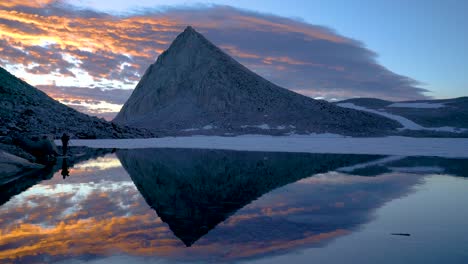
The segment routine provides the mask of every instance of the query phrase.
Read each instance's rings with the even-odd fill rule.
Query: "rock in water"
[[[35,172],[41,169],[45,167],[38,164],[32,163],[24,159],[0,150],[0,186],[28,174],[28,173]]]
[[[95,117],[88,116],[62,104],[56,101],[41,91],[21,80],[0,67],[0,136],[14,132],[18,132],[24,136],[48,134],[59,136],[65,131],[79,138],[120,138],[143,137],[150,137],[151,133],[136,129],[120,126]]]
[[[268,81],[246,68],[221,50],[192,28],[188,27],[174,41],[168,49],[160,55],[156,62],[148,68],[129,99],[114,120],[117,123],[171,133],[218,134],[230,133],[235,134],[255,133],[270,134],[303,133],[335,133],[355,135],[383,134],[400,126],[397,122],[372,114],[350,109],[344,109],[327,102],[310,98],[280,87]]]

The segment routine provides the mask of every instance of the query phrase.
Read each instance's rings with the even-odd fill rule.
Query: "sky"
[[[123,0],[104,1],[84,0],[78,1],[34,0],[28,1],[9,0],[0,2],[0,65],[22,79],[44,91],[57,100],[86,113],[112,119],[129,96],[144,72],[187,25],[191,25],[211,41],[248,68],[278,85],[311,97],[329,100],[338,100],[356,97],[373,97],[395,101],[434,98],[449,98],[467,95],[468,80],[465,76],[468,57],[468,19],[465,14],[468,9],[468,2],[451,0],[443,1],[375,1],[371,0],[351,1],[331,1],[298,0],[282,1],[266,0],[180,1],[139,0],[138,4]]]

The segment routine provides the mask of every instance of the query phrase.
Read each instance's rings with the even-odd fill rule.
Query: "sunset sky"
[[[0,2],[0,66],[49,94],[56,99],[86,113],[111,119],[129,96],[145,70],[186,26],[190,25],[247,67],[276,84],[314,98],[333,100],[355,97],[374,97],[393,100],[405,100],[431,98],[449,98],[467,95],[468,80],[466,73],[468,38],[468,2],[452,0],[444,1],[401,0],[389,1],[313,1],[305,0],[276,1],[270,0],[178,1],[139,0],[137,5],[125,0],[101,1],[8,0]]]

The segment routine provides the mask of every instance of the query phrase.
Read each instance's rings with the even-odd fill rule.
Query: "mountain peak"
[[[343,108],[303,96],[273,84],[245,67],[229,56],[189,25],[147,70],[130,97],[114,120],[118,123],[172,133],[183,133],[189,131],[216,133],[254,133],[263,132],[280,134],[291,133],[359,133],[381,131],[397,127],[396,123],[381,117]]]
[[[152,66],[155,68],[161,68],[174,67],[176,70],[179,77],[191,75],[197,70],[206,69],[216,64],[230,60],[230,57],[212,43],[200,33],[196,31],[193,27],[187,26],[184,31],[180,33],[169,47],[157,60]]]
[[[186,47],[188,42],[189,46],[201,44],[205,46],[207,45],[211,46],[212,44],[200,33],[196,31],[193,27],[189,26],[187,26],[184,31],[179,34],[171,45],[168,50],[172,49],[174,47]]]
[[[193,27],[189,25],[189,26],[186,27],[184,31],[185,32],[196,32],[193,28]]]
[[[182,38],[186,39],[185,38],[193,36],[196,36],[205,38],[191,26],[187,26],[184,30],[184,31],[179,34],[176,38],[176,40]]]

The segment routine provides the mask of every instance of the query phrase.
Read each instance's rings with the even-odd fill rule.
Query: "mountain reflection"
[[[409,194],[430,173],[452,172],[463,177],[462,160],[351,155],[246,152],[236,151],[176,149],[148,149],[143,150],[119,150],[114,154],[70,164],[70,177],[63,178],[60,163],[52,178],[43,181],[16,195],[0,207],[0,262],[41,263],[84,261],[102,259],[104,263],[123,262],[117,258],[122,257],[129,263],[152,260],[207,262],[234,262],[246,259],[258,259],[280,254],[285,254],[312,247],[326,247],[333,240],[356,231],[373,220],[375,211],[386,203]]]
[[[175,235],[184,242],[185,246],[190,246],[201,237],[238,210],[264,194],[274,189],[315,174],[327,172],[337,168],[370,161],[376,159],[376,156],[316,154],[288,153],[242,152],[234,151],[171,149],[146,149],[142,150],[117,150],[117,156],[148,204],[154,209],[162,220],[167,223]]]
[[[349,174],[363,176],[376,176],[392,172],[404,172],[416,174],[442,174],[442,173],[454,176],[468,178],[468,163],[466,159],[431,157],[399,157],[395,156],[393,157],[389,157],[379,160],[373,164],[370,163],[363,166],[352,166],[340,170]]]

